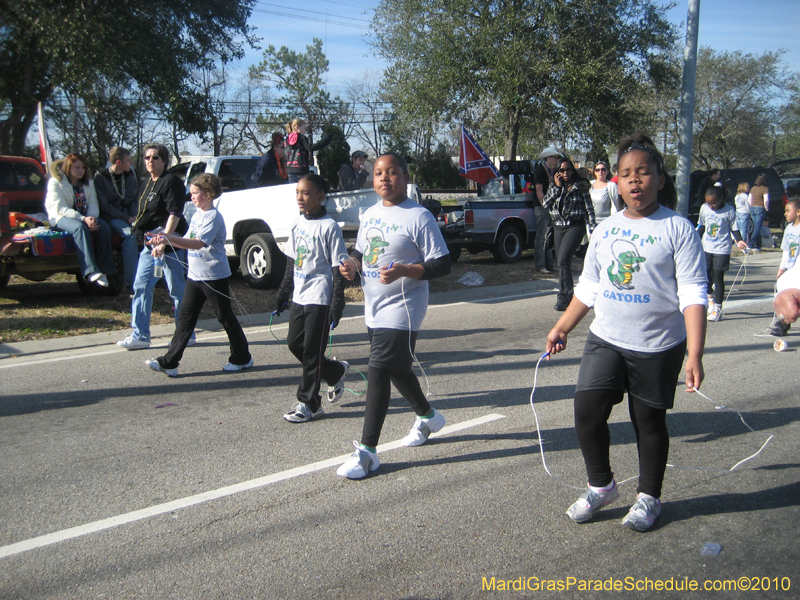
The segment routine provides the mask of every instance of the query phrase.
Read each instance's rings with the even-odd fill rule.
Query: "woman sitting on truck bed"
[[[115,274],[115,266],[111,242],[112,232],[109,224],[99,218],[100,208],[93,181],[84,158],[80,154],[71,153],[63,161],[55,163],[52,167],[45,203],[46,208],[51,225],[60,230],[70,233],[74,239],[81,272],[87,281],[105,287],[109,285],[106,275]]]

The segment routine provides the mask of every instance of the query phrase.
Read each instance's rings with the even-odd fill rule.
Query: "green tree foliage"
[[[727,168],[769,164],[774,160],[773,147],[782,97],[781,89],[786,85],[786,75],[780,61],[781,52],[766,52],[759,56],[738,52],[717,52],[708,47],[702,47],[698,54],[693,144],[693,158],[704,168]]]
[[[306,46],[306,53],[298,53],[284,46],[278,49],[271,45],[264,51],[264,58],[259,65],[251,68],[253,77],[274,83],[283,94],[277,101],[284,111],[281,116],[285,125],[293,118],[302,118],[308,123],[308,136],[313,140],[315,131],[325,122],[324,116],[332,103],[330,95],[325,88],[324,76],[329,67],[329,62],[322,50],[322,40],[314,38],[311,45]],[[275,118],[266,118],[267,123]]]
[[[778,138],[777,151],[777,159],[784,159],[800,157],[800,75],[795,75],[789,87],[790,95],[790,99],[781,111],[779,123],[781,134]]]
[[[467,180],[459,175],[458,166],[453,162],[452,149],[448,144],[439,143],[435,150],[419,163],[416,170],[416,182],[420,187],[428,189],[457,189],[466,188]]]
[[[328,124],[323,127],[322,135],[332,134],[332,139],[330,144],[316,153],[316,157],[318,165],[319,174],[327,180],[332,188],[338,187],[338,172],[342,165],[350,162],[350,147],[341,128],[332,124]]]
[[[7,105],[0,121],[0,153],[21,153],[35,115],[37,102],[46,102],[57,89],[79,95],[90,91],[100,78],[108,84],[136,87],[145,92],[151,102],[169,105],[184,131],[200,133],[207,129],[202,117],[202,97],[185,84],[193,70],[212,65],[217,59],[226,62],[242,56],[242,40],[252,43],[247,23],[255,0],[153,0],[144,5],[126,0],[89,0],[77,3],[58,0],[0,0],[0,97]]]
[[[659,55],[672,44],[673,30],[664,17],[664,10],[648,0],[511,0],[487,2],[483,0],[382,0],[373,22],[372,43],[377,53],[390,63],[385,78],[387,96],[395,102],[401,119],[411,117],[434,123],[441,119],[462,118],[475,105],[494,113],[502,133],[505,156],[515,156],[521,128],[541,136],[569,128],[573,134],[580,133],[609,144],[637,119],[630,99],[646,86],[660,84],[670,71]]]

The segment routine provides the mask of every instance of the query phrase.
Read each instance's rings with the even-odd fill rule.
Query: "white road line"
[[[248,481],[123,514],[0,547],[0,559],[8,557],[34,549],[108,529],[217,499],[266,486],[339,465],[349,458],[348,454],[310,464]],[[494,413],[445,427],[440,431],[430,437],[439,437],[466,429],[486,424],[504,418],[504,415]],[[381,453],[403,447],[399,440],[378,446],[377,451]]]

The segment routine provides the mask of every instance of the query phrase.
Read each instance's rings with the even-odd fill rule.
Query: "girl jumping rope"
[[[725,196],[723,187],[715,185],[708,188],[705,193],[705,202],[699,211],[698,226],[704,228],[702,236],[702,243],[705,254],[706,266],[708,277],[707,289],[709,305],[707,320],[712,321],[720,321],[722,317],[722,306],[725,289],[724,275],[730,264],[732,240],[742,252],[747,249],[738,228],[735,209],[729,205],[725,204]]]
[[[624,138],[619,147],[619,193],[628,208],[605,219],[592,235],[579,284],[570,305],[547,336],[546,350],[551,356],[566,349],[568,335],[594,306],[595,314],[583,351],[574,400],[575,426],[588,477],[587,491],[566,511],[569,518],[578,523],[590,520],[599,509],[620,497],[609,460],[610,434],[607,422],[614,405],[620,403],[627,391],[629,412],[636,436],[639,461],[639,474],[636,500],[621,524],[641,532],[650,528],[661,513],[661,490],[668,457],[669,441],[665,412],[673,407],[676,384],[687,349],[688,355],[685,368],[687,392],[699,388],[704,377],[702,362],[706,323],[706,273],[701,241],[690,222],[674,211],[677,201],[674,185],[664,168],[663,159],[648,136],[638,134]]]
[[[213,201],[222,194],[221,180],[216,175],[204,173],[193,179],[190,185],[191,202],[197,207],[185,236],[162,233],[155,238],[152,251],[154,256],[162,255],[167,247],[188,250],[188,276],[173,337],[166,355],[145,361],[146,365],[156,371],[160,371],[171,377],[177,376],[179,363],[193,333],[203,306],[208,301],[226,332],[230,343],[229,362],[223,367],[223,371],[234,372],[252,368],[253,362],[246,337],[231,306],[229,283],[231,272],[225,249],[226,230],[223,218],[213,206]]]
[[[314,173],[302,177],[296,187],[296,198],[301,215],[293,225],[285,252],[288,258],[285,275],[276,297],[277,314],[286,309],[290,296],[292,301],[287,342],[290,350],[303,366],[302,378],[297,390],[297,403],[283,418],[292,423],[306,422],[322,417],[324,413],[321,403],[320,386],[323,379],[329,384],[327,400],[333,403],[340,398],[344,390],[344,380],[349,370],[348,362],[331,360],[325,357],[326,333],[338,324],[344,307],[344,281],[338,271],[339,256],[347,253],[341,229],[328,214],[323,203],[329,190],[326,180]]]
[[[427,309],[429,292],[427,280],[446,275],[451,268],[449,253],[435,220],[429,211],[407,197],[408,169],[406,161],[398,154],[388,153],[379,157],[374,166],[374,188],[381,200],[365,212],[361,219],[357,240],[357,255],[344,261],[339,271],[350,281],[360,271],[365,300],[365,318],[370,340],[370,352],[365,417],[360,444],[354,442],[356,449],[352,456],[338,468],[337,475],[358,480],[380,466],[376,447],[389,406],[392,383],[410,404],[417,416],[410,432],[401,442],[406,446],[419,446],[426,442],[430,434],[442,430],[446,419],[430,406],[412,369],[413,355],[416,339]]]

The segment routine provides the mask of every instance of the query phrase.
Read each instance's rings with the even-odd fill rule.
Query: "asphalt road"
[[[345,396],[318,421],[293,426],[280,417],[292,405],[300,368],[283,343],[256,317],[246,329],[256,364],[249,372],[230,374],[220,371],[228,356],[224,331],[201,331],[198,345],[188,349],[175,380],[149,370],[142,363],[165,347],[133,352],[116,349],[110,336],[15,346],[0,361],[0,598],[53,599],[126,598],[413,599],[607,597],[797,598],[800,587],[798,419],[798,332],[790,331],[788,352],[774,352],[771,338],[758,336],[769,324],[777,253],[750,258],[745,281],[731,292],[723,321],[709,324],[703,391],[712,401],[681,391],[668,419],[672,440],[662,516],[652,531],[638,534],[619,525],[635,495],[635,479],[621,486],[621,499],[581,526],[564,515],[586,480],[573,428],[571,400],[588,319],[572,334],[567,351],[539,367],[535,401],[549,474],[544,469],[529,397],[546,333],[556,320],[552,282],[473,290],[434,298],[416,348],[437,407],[447,418],[448,428],[420,448],[398,448],[414,417],[402,398],[394,397],[382,436],[381,469],[363,481],[347,481],[334,474],[361,433],[364,381],[352,370]],[[360,306],[350,306],[334,337],[334,354],[364,372],[368,348]],[[636,476],[637,464],[634,436],[623,404],[612,413],[612,458],[618,482]],[[723,472],[760,449],[768,434],[775,435],[760,454],[731,473]],[[722,546],[718,557],[701,554],[708,541]],[[733,410],[716,410],[716,404],[739,410],[756,433],[751,433]],[[658,585],[685,590],[696,582],[698,591],[658,591]],[[284,320],[271,331],[285,338]]]

